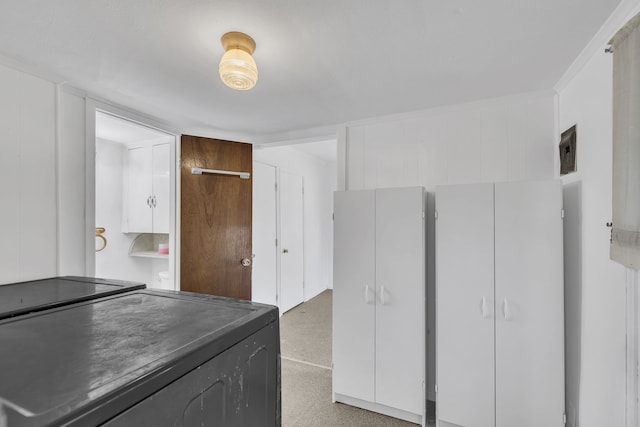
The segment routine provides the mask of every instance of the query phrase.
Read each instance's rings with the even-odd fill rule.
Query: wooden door
[[[494,187],[491,183],[437,187],[436,193],[436,273],[437,277],[436,304],[436,349],[437,417],[441,425],[453,425],[483,427],[495,427],[494,351]]]
[[[341,400],[336,394],[352,397],[370,402],[374,402],[375,333],[375,190],[365,190],[363,191],[339,191],[334,193],[334,277],[333,300],[333,385],[334,399]]]
[[[304,276],[303,229],[304,225],[303,218],[304,207],[303,202],[303,176],[281,171],[280,176],[280,226],[281,230],[280,277],[279,307],[281,314],[302,303],[304,298]]]
[[[252,301],[273,305],[278,305],[277,290],[277,216],[276,167],[259,162],[254,162],[253,173],[253,225],[252,229],[254,257],[252,267]]]
[[[562,189],[559,181],[495,183],[495,279],[496,313],[495,325],[496,371],[496,427],[536,427],[540,426],[559,427],[563,426],[564,402],[564,311],[562,220]]]
[[[419,187],[405,188],[377,189],[375,195],[375,248],[375,270],[377,301],[375,319],[376,334],[375,345],[375,402],[421,416],[425,410],[424,388],[425,370],[425,297],[426,287],[424,266],[426,261],[424,248],[425,240],[423,188]]]
[[[180,290],[251,300],[251,266],[242,264],[243,259],[251,261],[252,217],[252,180],[229,175],[213,174],[193,175],[191,167],[241,172],[252,172],[252,148],[250,144],[183,135],[181,147],[181,205]]]

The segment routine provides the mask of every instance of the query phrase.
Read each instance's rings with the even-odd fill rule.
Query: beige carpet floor
[[[339,403],[332,403],[331,366],[332,298],[332,292],[328,290],[307,302],[296,307],[283,315],[280,320],[282,364],[282,423],[283,427],[394,427],[411,427],[416,425],[407,422]]]

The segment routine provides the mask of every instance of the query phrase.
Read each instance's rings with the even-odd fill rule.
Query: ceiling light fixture
[[[219,75],[224,84],[233,89],[238,90],[248,90],[254,87],[258,78],[258,71],[255,61],[251,55],[255,52],[256,45],[255,41],[249,36],[240,32],[228,32],[222,36],[221,41],[225,51],[219,66]]]

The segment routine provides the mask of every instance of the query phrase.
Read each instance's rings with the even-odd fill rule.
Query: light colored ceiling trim
[[[618,30],[631,18],[635,15],[640,12],[640,0],[623,0],[609,17],[591,40],[574,61],[555,85],[553,89],[557,92],[562,91],[584,67],[591,58],[598,52],[603,52],[607,46],[609,41]]]
[[[53,72],[45,70],[41,68],[36,67],[6,56],[1,54],[0,55],[0,65],[31,75],[38,78],[43,79],[56,84],[60,84],[64,82],[64,79],[60,76]]]

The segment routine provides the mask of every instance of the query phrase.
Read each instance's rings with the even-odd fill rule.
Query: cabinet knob
[[[488,319],[487,305],[486,298],[485,296],[482,296],[480,304],[480,308],[481,314],[482,319]]]
[[[247,267],[251,265],[251,260],[248,258],[243,258],[241,262],[242,266]]]
[[[509,308],[509,304],[507,298],[504,298],[503,301],[502,308],[504,320],[508,321],[511,320],[511,314]]]
[[[384,286],[381,286],[380,289],[380,293],[379,291],[380,297],[380,301],[381,305],[385,305],[387,301],[385,297],[385,290]]]
[[[286,248],[282,250],[282,253],[285,254],[289,253],[288,248],[287,250]]]

